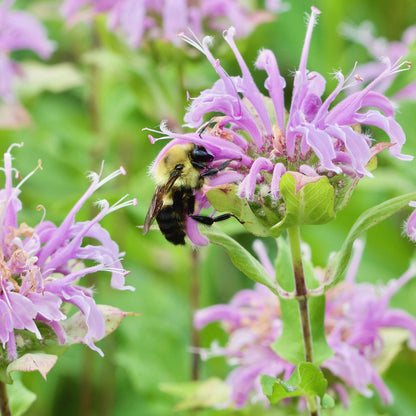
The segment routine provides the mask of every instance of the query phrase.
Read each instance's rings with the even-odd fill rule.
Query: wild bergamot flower
[[[78,285],[78,281],[87,275],[101,271],[111,272],[111,287],[121,290],[133,290],[133,287],[124,285],[126,273],[121,263],[123,255],[107,231],[99,224],[103,217],[119,208],[133,204],[136,201],[125,201],[125,197],[111,207],[106,200],[99,202],[101,210],[94,218],[88,221],[76,221],[76,214],[91,195],[108,181],[125,172],[123,167],[103,179],[101,173],[90,173],[91,184],[59,226],[43,219],[36,225],[20,223],[17,216],[22,207],[19,197],[22,186],[31,173],[16,186],[12,186],[15,170],[12,166],[12,157],[11,152],[14,144],[4,155],[4,164],[5,186],[0,191],[0,314],[2,321],[0,328],[0,341],[7,350],[9,360],[15,360],[18,355],[15,330],[26,330],[42,338],[37,323],[44,323],[54,331],[61,344],[65,344],[66,334],[61,324],[67,317],[62,306],[66,304],[72,304],[84,314],[88,331],[82,341],[92,349],[102,354],[102,351],[93,343],[105,336],[105,324],[103,316],[95,302],[92,289]],[[21,340],[19,347],[24,347]],[[88,260],[88,265],[83,263]]]
[[[326,292],[325,327],[327,341],[334,354],[320,365],[321,369],[331,373],[329,388],[338,394],[344,405],[348,406],[348,395],[347,388],[352,388],[367,397],[373,394],[372,385],[386,405],[392,401],[391,393],[381,377],[376,362],[385,353],[385,339],[382,331],[386,329],[400,329],[406,335],[397,339],[408,339],[408,344],[411,349],[416,349],[416,319],[403,310],[390,308],[389,304],[391,297],[407,282],[416,275],[416,267],[414,263],[398,280],[391,280],[387,285],[381,286],[365,283],[356,283],[355,279],[364,246],[361,241],[357,241],[356,250],[346,275],[346,280]],[[219,321],[229,337],[224,347],[214,343],[210,349],[201,351],[203,357],[216,356],[224,356],[233,367],[226,380],[231,388],[229,403],[240,409],[250,400],[268,402],[261,389],[260,378],[261,374],[288,379],[296,367],[284,359],[273,349],[273,343],[281,336],[283,327],[279,298],[264,286],[257,284],[253,290],[246,289],[236,293],[228,304],[214,305],[197,311],[194,318],[194,326],[200,330],[210,322]],[[263,265],[272,278],[276,275],[263,245],[257,240],[254,247]],[[321,274],[317,270],[316,277]]]
[[[284,221],[286,202],[282,197],[280,188],[282,176],[293,175],[296,195],[305,185],[317,182],[324,178],[332,186],[335,197],[332,209],[341,209],[345,204],[336,202],[338,195],[348,195],[361,177],[372,176],[368,164],[377,153],[387,148],[392,156],[404,160],[412,160],[411,156],[401,153],[406,134],[395,119],[394,106],[384,94],[374,91],[378,85],[399,72],[409,68],[409,62],[393,61],[386,58],[378,74],[360,90],[341,100],[340,93],[353,83],[359,83],[363,80],[356,72],[345,78],[340,71],[335,74],[338,85],[324,98],[326,80],[320,73],[308,70],[307,63],[313,28],[320,11],[313,7],[309,22],[298,68],[295,72],[291,102],[286,111],[284,101],[285,79],[281,76],[275,55],[271,50],[261,50],[255,64],[258,69],[265,70],[267,75],[264,86],[269,96],[263,95],[255,83],[248,67],[234,41],[236,30],[232,27],[224,33],[224,38],[232,50],[241,69],[241,75],[233,76],[227,73],[210,51],[211,37],[205,37],[202,42],[184,35],[182,37],[207,57],[219,77],[212,87],[201,92],[200,96],[193,98],[185,117],[186,126],[196,130],[190,133],[174,133],[161,123],[162,139],[174,139],[161,151],[155,162],[155,166],[172,146],[189,142],[203,146],[214,156],[213,167],[218,166],[225,160],[232,159],[228,167],[207,183],[204,192],[197,192],[198,211],[215,203],[205,195],[209,189],[235,183],[235,196],[248,202],[249,208],[269,228]],[[362,125],[374,126],[384,131],[390,139],[390,143],[381,142],[375,143],[368,132],[364,131]],[[200,235],[194,221],[189,218],[188,237],[196,244],[206,244],[207,240]],[[248,227],[253,220],[244,218]]]

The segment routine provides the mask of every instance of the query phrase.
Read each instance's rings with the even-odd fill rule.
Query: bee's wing
[[[160,211],[163,205],[163,197],[166,193],[165,190],[166,186],[158,186],[154,194],[146,216],[143,228],[143,235],[147,234],[150,228],[150,227],[157,215]]]
[[[151,225],[162,208],[163,206],[163,199],[166,194],[170,191],[179,175],[177,172],[174,172],[169,179],[166,185],[162,186],[158,186],[154,194],[146,216],[143,228],[143,235],[147,234],[149,230]]]

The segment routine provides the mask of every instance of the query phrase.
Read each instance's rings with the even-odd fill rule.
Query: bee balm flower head
[[[80,222],[75,219],[77,213],[89,197],[104,184],[113,178],[126,172],[122,168],[105,178],[101,178],[101,174],[91,173],[91,184],[59,226],[43,219],[36,225],[19,223],[18,214],[23,207],[19,197],[22,186],[30,174],[16,186],[12,186],[15,170],[12,166],[11,146],[4,156],[4,164],[5,186],[0,191],[0,313],[2,320],[0,327],[0,343],[7,348],[9,360],[16,360],[18,353],[15,334],[15,330],[24,330],[34,333],[39,340],[41,336],[37,323],[43,323],[51,327],[58,337],[61,344],[65,343],[66,335],[60,323],[67,318],[61,307],[66,303],[74,305],[84,314],[87,328],[83,342],[101,354],[101,350],[93,342],[102,338],[105,334],[105,324],[103,316],[95,303],[92,290],[76,284],[83,276],[100,271],[107,271],[111,273],[111,287],[122,290],[134,288],[125,285],[125,277],[127,273],[123,268],[121,262],[122,253],[107,231],[99,223],[102,218],[109,213],[134,202],[121,200],[111,207],[105,200],[101,204],[101,210],[92,220]],[[85,244],[84,238],[88,238],[96,243]],[[83,265],[84,260],[92,261],[90,266]]]
[[[378,286],[368,283],[355,283],[355,277],[363,249],[363,242],[358,242],[354,256],[344,282],[328,290],[326,294],[325,329],[328,344],[333,349],[334,355],[322,363],[320,367],[330,371],[334,377],[329,378],[330,382],[329,388],[338,394],[346,408],[348,404],[347,388],[353,388],[366,397],[373,395],[372,385],[385,404],[391,403],[392,395],[380,375],[375,361],[384,355],[385,349],[383,330],[387,328],[403,331],[408,336],[408,344],[411,349],[416,349],[416,319],[403,310],[391,308],[389,304],[391,297],[405,284],[416,275],[416,266],[412,265],[399,279],[390,281],[386,286]],[[296,367],[284,359],[273,349],[273,345],[282,333],[283,323],[281,317],[279,298],[262,285],[257,284],[253,290],[242,290],[233,297],[229,304],[211,306],[198,311],[194,318],[194,326],[199,329],[214,321],[220,321],[228,336],[228,340],[223,348],[215,344],[207,351],[202,349],[203,356],[225,356],[233,367],[225,382],[231,386],[231,393],[228,404],[232,404],[237,408],[242,408],[250,400],[268,402],[262,391],[260,381],[261,374],[288,379]],[[266,270],[274,277],[275,273],[267,256],[265,249],[258,240],[254,247]]]
[[[163,138],[174,138],[158,156],[158,162],[170,147],[178,143],[191,142],[205,147],[215,158],[214,165],[225,159],[234,159],[233,165],[209,182],[209,187],[222,187],[223,192],[230,192],[229,184],[233,182],[237,185],[235,193],[239,198],[246,200],[253,214],[270,227],[288,220],[287,214],[288,206],[287,201],[282,195],[282,177],[286,188],[289,174],[294,184],[293,197],[306,185],[318,183],[332,187],[332,200],[329,204],[332,211],[342,208],[348,199],[343,197],[349,193],[360,177],[371,176],[368,166],[370,160],[379,152],[387,148],[392,156],[404,160],[413,159],[401,152],[406,137],[403,130],[396,120],[393,105],[383,94],[373,91],[377,85],[398,72],[409,68],[406,62],[392,62],[387,58],[378,75],[361,90],[343,99],[339,99],[340,94],[350,83],[361,82],[357,73],[345,78],[341,72],[336,73],[337,86],[324,98],[326,80],[320,73],[306,69],[313,28],[321,11],[312,8],[298,69],[295,73],[291,102],[286,111],[284,100],[285,81],[280,72],[275,55],[269,50],[260,51],[256,63],[257,68],[266,71],[265,87],[269,96],[264,96],[257,87],[249,70],[234,41],[235,29],[231,28],[224,32],[224,38],[232,50],[241,69],[241,76],[230,76],[211,53],[209,47],[212,38],[206,37],[202,42],[183,36],[185,40],[205,55],[217,73],[219,78],[212,87],[203,91],[192,102],[185,117],[186,126],[197,130],[193,133],[179,134],[171,132],[162,124]],[[362,123],[382,129],[390,139],[390,143],[381,142],[373,145],[373,140],[361,128]],[[210,206],[205,195],[199,195],[199,207]],[[237,204],[233,193],[230,200],[230,210]],[[320,222],[327,221],[336,216],[333,212]],[[247,227],[254,221],[243,217]],[[248,211],[242,201],[240,211]],[[199,239],[195,235],[188,234],[195,242]],[[215,207],[214,198],[209,198]]]

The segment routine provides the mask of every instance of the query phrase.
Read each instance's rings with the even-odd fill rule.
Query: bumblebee
[[[228,160],[215,168],[208,168],[209,164],[215,157],[202,146],[191,143],[183,145],[176,145],[170,148],[154,168],[154,175],[157,186],[145,219],[143,230],[143,234],[147,234],[152,223],[156,219],[160,230],[168,241],[176,245],[185,244],[186,217],[188,216],[201,223],[208,225],[227,219],[234,215],[229,213],[213,217],[198,215],[194,215],[195,205],[195,192],[202,188],[205,178],[212,176],[227,167],[232,160]]]

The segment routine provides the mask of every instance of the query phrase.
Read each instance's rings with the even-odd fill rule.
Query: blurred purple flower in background
[[[408,219],[405,226],[405,231],[409,237],[413,242],[416,242],[416,211],[415,209]],[[408,205],[416,209],[416,201],[411,201]]]
[[[108,13],[108,26],[110,30],[115,31],[119,30],[126,38],[127,42],[134,48],[138,48],[144,37],[151,39],[163,39],[174,43],[178,42],[177,33],[190,29],[199,37],[206,29],[222,31],[231,24],[237,27],[240,36],[245,36],[254,29],[257,24],[271,19],[272,15],[264,11],[254,11],[244,5],[240,0],[199,0],[195,1],[187,0],[65,0],[62,6],[62,13],[70,25],[82,20],[88,20],[100,13]],[[266,5],[273,12],[285,11],[288,7],[279,0],[269,0]]]
[[[9,360],[15,360],[18,354],[14,330],[27,330],[35,334],[37,338],[42,338],[35,322],[42,322],[48,325],[55,331],[60,343],[65,344],[66,335],[59,322],[67,318],[61,307],[64,303],[73,304],[84,314],[88,330],[83,340],[90,348],[102,354],[101,350],[93,342],[100,339],[105,335],[104,319],[93,298],[93,290],[76,284],[82,277],[100,271],[107,271],[111,273],[111,286],[116,289],[125,290],[133,290],[132,286],[125,286],[125,277],[127,273],[122,267],[121,260],[123,254],[107,232],[99,223],[105,215],[135,202],[121,200],[110,207],[107,201],[100,201],[100,212],[90,221],[76,222],[75,216],[89,197],[106,182],[125,172],[123,168],[102,179],[100,174],[90,173],[91,184],[59,226],[43,219],[34,227],[18,222],[18,213],[23,208],[19,196],[23,184],[33,173],[24,178],[15,188],[12,183],[12,176],[19,173],[12,167],[11,148],[4,154],[5,187],[0,192],[0,314],[2,318],[0,329],[0,342],[7,348]],[[89,261],[89,266],[85,265],[83,261]],[[84,242],[87,237],[90,243]]]
[[[363,21],[360,25],[356,26],[344,23],[341,27],[341,31],[344,36],[349,39],[364,46],[374,59],[374,61],[359,65],[356,72],[363,78],[364,83],[368,83],[375,79],[382,69],[384,62],[379,58],[386,57],[392,62],[408,57],[410,53],[410,49],[416,40],[416,25],[408,27],[404,32],[400,41],[389,41],[384,38],[374,36],[375,29],[373,23],[369,21]],[[394,94],[391,98],[394,100],[416,100],[416,80]],[[388,90],[395,78],[395,73],[375,87],[376,91],[384,93]],[[356,88],[351,89],[356,91]]]
[[[286,83],[279,70],[275,55],[269,50],[260,50],[255,66],[266,71],[267,77],[264,85],[270,96],[264,96],[257,87],[247,66],[234,41],[235,29],[231,28],[224,33],[224,38],[231,48],[241,69],[242,76],[230,76],[221,66],[219,60],[214,58],[209,49],[212,39],[206,36],[202,42],[183,35],[184,39],[205,55],[219,76],[212,88],[202,91],[198,97],[194,98],[185,116],[186,126],[197,130],[193,133],[180,134],[171,132],[162,124],[162,139],[174,139],[161,151],[156,160],[156,164],[170,147],[176,144],[190,142],[201,145],[214,155],[216,164],[225,159],[235,159],[228,169],[219,173],[208,185],[212,187],[234,182],[238,182],[238,197],[263,205],[266,196],[270,197],[273,211],[280,203],[279,185],[281,177],[287,172],[294,172],[305,183],[323,176],[330,178],[340,175],[332,186],[345,186],[343,178],[359,178],[372,175],[366,168],[371,158],[386,147],[394,157],[409,161],[413,157],[400,153],[405,142],[405,134],[401,126],[396,122],[393,104],[382,94],[374,91],[375,87],[393,75],[409,68],[407,62],[391,61],[386,58],[377,75],[365,88],[333,104],[343,90],[360,79],[352,74],[345,79],[341,71],[334,74],[338,84],[326,99],[321,98],[325,91],[326,80],[321,74],[307,70],[307,61],[313,28],[320,11],[313,6],[301,55],[299,67],[295,72],[291,103],[287,114],[284,104],[284,90]],[[378,127],[389,136],[391,143],[378,143],[375,147],[369,133],[361,131],[361,124]],[[210,206],[204,195],[196,195],[200,208]],[[190,239],[198,245],[202,240],[197,234],[187,232]],[[204,118],[210,118],[210,122],[204,124]],[[212,118],[214,112],[217,116]]]
[[[28,12],[15,10],[10,10],[15,0],[4,0],[0,5],[0,98],[5,101],[9,102],[14,100],[13,85],[13,80],[16,75],[22,75],[18,64],[11,59],[10,53],[17,50],[26,49],[32,50],[41,58],[46,59],[50,57],[55,47],[54,43],[48,39],[46,31],[40,22]]]
[[[416,275],[416,265],[412,265],[399,279],[390,281],[386,286],[378,286],[368,283],[354,283],[364,244],[359,240],[355,246],[355,252],[344,282],[328,290],[326,294],[325,329],[328,343],[335,354],[321,365],[321,369],[329,370],[337,379],[329,387],[340,396],[344,406],[348,407],[348,396],[346,387],[352,387],[365,396],[372,396],[372,385],[386,405],[392,401],[391,393],[381,378],[375,363],[386,352],[382,329],[393,328],[404,330],[408,335],[409,348],[416,349],[416,319],[403,310],[389,308],[389,300],[404,284]],[[202,357],[217,356],[225,356],[231,365],[235,366],[225,381],[231,386],[231,395],[229,401],[237,408],[242,408],[248,400],[268,402],[261,389],[260,375],[265,374],[287,380],[296,366],[282,359],[273,349],[272,345],[282,332],[279,299],[264,286],[257,284],[253,290],[242,290],[233,297],[229,304],[212,306],[198,311],[194,318],[194,326],[199,329],[214,321],[220,321],[229,338],[225,347],[219,347],[215,342],[209,350],[201,350]],[[274,277],[274,271],[268,258],[264,247],[260,241],[256,241],[254,248],[269,274]]]

